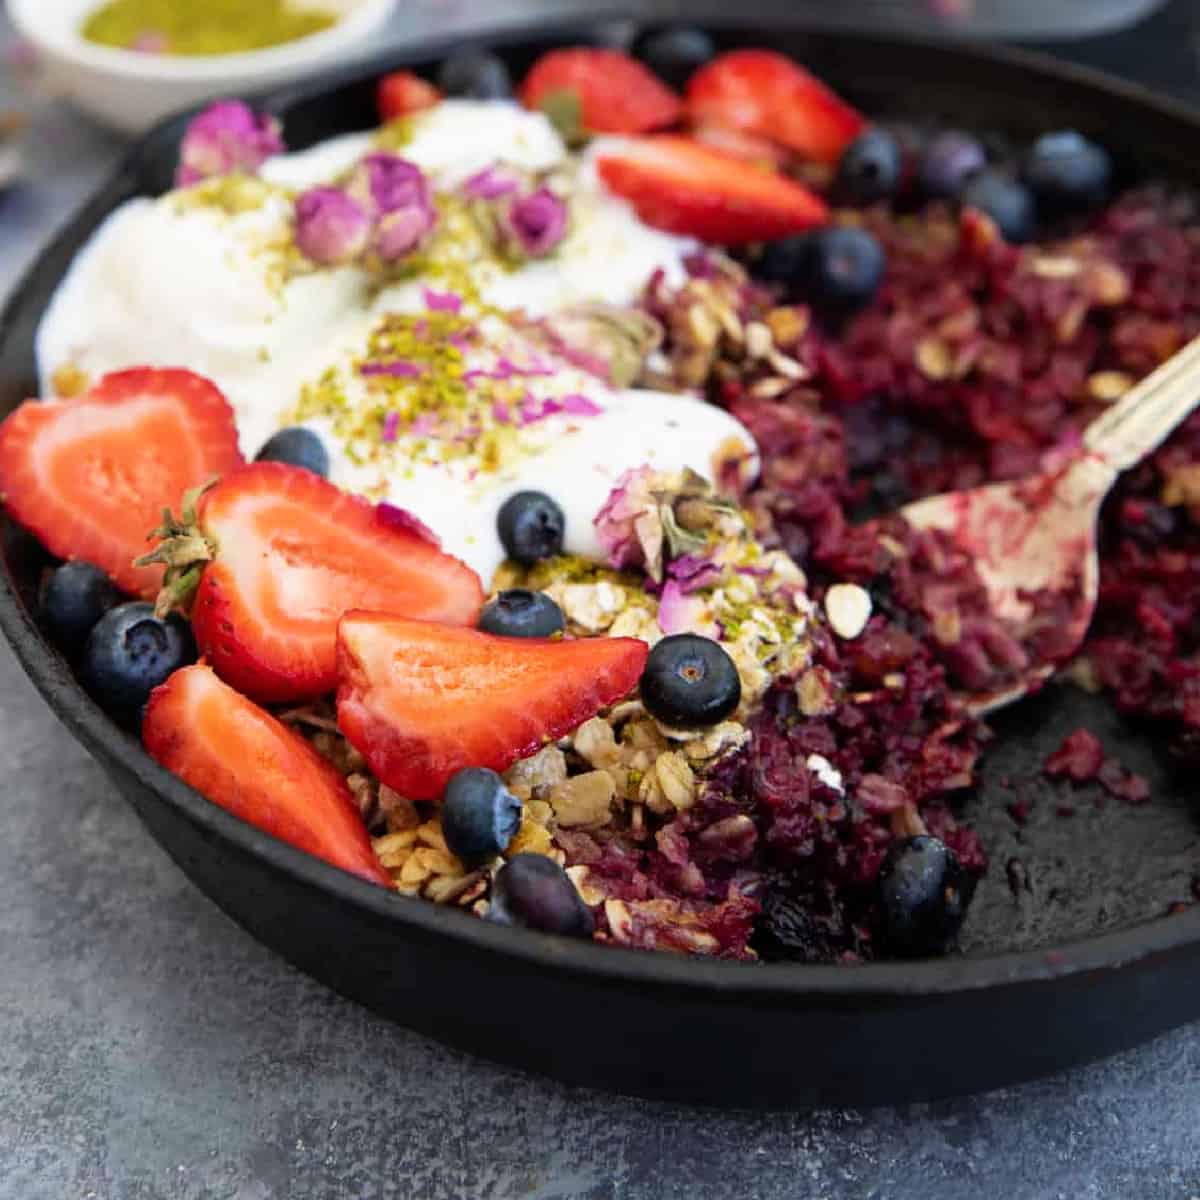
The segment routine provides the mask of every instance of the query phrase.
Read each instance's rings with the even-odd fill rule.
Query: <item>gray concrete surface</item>
[[[190,886],[149,838],[99,770],[35,695],[6,647],[0,652],[0,1200],[442,1200],[612,1200],[858,1198],[865,1200],[1141,1200],[1200,1200],[1200,1024],[1113,1060],[1034,1084],[961,1101],[895,1110],[752,1114],[710,1112],[625,1100],[560,1086],[481,1063],[386,1024],[301,976],[241,932]],[[62,109],[25,99],[35,118],[30,184],[0,198],[0,291],[119,151],[119,143]],[[0,107],[15,95],[15,73],[5,67]]]

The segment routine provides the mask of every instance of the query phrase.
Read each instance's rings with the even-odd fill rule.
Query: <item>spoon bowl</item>
[[[1121,473],[1151,453],[1200,403],[1200,340],[1196,338],[1150,374],[1085,430],[1080,447],[1057,457],[1041,473],[1025,479],[932,496],[906,506],[901,513],[918,530],[942,530],[972,558],[993,612],[1030,651],[1027,662],[1006,685],[966,695],[967,708],[975,715],[987,714],[1039,688],[1082,644],[1095,611],[1099,585],[1097,523],[1103,501]],[[1051,639],[1040,639],[1034,594],[1058,593],[1057,613],[1066,614]]]

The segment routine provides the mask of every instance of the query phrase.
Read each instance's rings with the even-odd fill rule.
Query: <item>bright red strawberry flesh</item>
[[[644,642],[627,638],[564,640],[498,637],[473,630],[352,611],[341,620],[338,639],[338,724],[344,735],[363,755],[378,778],[407,797],[426,800],[439,797],[450,775],[470,765],[500,771],[537,751],[629,693],[639,680],[649,650]]]
[[[199,649],[226,681],[261,702],[277,702],[316,698],[336,686],[336,626],[343,612],[355,607],[459,624],[475,624],[483,604],[483,590],[475,572],[363,499],[346,493],[303,468],[264,462],[245,466],[204,497],[200,511],[200,526],[218,545],[217,560],[206,568],[192,612]]]
[[[371,882],[390,887],[390,880],[374,854],[363,820],[342,777],[305,739],[223,682],[206,665],[200,664],[177,671],[151,695],[143,722],[142,739],[151,756],[213,802],[277,838]]]

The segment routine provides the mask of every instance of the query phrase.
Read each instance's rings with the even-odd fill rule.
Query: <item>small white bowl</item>
[[[209,98],[256,91],[299,78],[352,56],[390,18],[396,0],[312,0],[312,6],[342,15],[333,27],[310,36],[261,51],[208,56],[172,56],[115,49],[90,43],[79,34],[82,21],[104,0],[8,0],[8,12],[19,33],[38,50],[51,85],[76,105],[109,126],[130,133],[141,132],[172,113]]]

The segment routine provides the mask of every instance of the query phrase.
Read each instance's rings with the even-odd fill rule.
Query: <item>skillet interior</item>
[[[969,815],[985,837],[994,865],[979,891],[965,937],[966,956],[943,962],[844,969],[702,963],[574,945],[492,926],[419,902],[383,895],[240,824],[158,769],[81,694],[28,615],[43,555],[26,535],[6,526],[0,620],[27,669],[63,719],[106,766],[162,843],[207,893],[258,936],[319,977],[386,1014],[472,1050],[574,1079],[652,1094],[755,1103],[815,1099],[882,1102],[988,1086],[1117,1048],[1200,1012],[1193,980],[1200,965],[1200,910],[1164,919],[1168,904],[1186,898],[1200,863],[1200,831],[1185,785],[1152,739],[1118,721],[1101,701],[1058,687],[1005,715]],[[1164,173],[1200,186],[1200,118],[1127,87],[1022,56],[830,35],[766,34],[759,28],[722,31],[724,44],[776,44],[811,65],[868,112],[935,117],[1020,138],[1057,125],[1077,125],[1117,151],[1125,174]],[[124,198],[169,187],[182,121],[154,130],[37,263],[0,318],[0,407],[6,412],[33,390],[32,332],[70,258],[100,219]],[[1044,755],[1078,724],[1087,724],[1154,786],[1156,803],[1138,810],[1112,802],[1098,809],[1083,792],[1070,819],[1054,815],[1056,792],[1037,775]],[[388,65],[435,62],[444,48],[428,46],[334,79],[274,94],[265,102],[284,119],[288,144],[299,147],[373,122],[373,78]],[[562,27],[498,39],[517,74],[547,46],[576,36]],[[931,1070],[930,1053],[952,1028],[976,1043],[982,1022],[990,1037],[953,1062]],[[1015,781],[1035,816],[1021,829],[1005,813],[1015,791],[1002,780]]]

